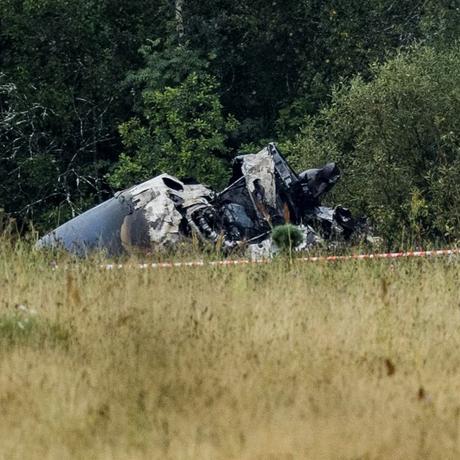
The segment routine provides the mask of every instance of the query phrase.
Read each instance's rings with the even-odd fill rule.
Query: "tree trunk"
[[[184,33],[183,9],[183,6],[184,0],[175,0],[175,11],[176,25],[176,29],[178,36],[179,42],[181,43],[183,39]]]

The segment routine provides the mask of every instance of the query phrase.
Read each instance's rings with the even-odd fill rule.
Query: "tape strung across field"
[[[294,259],[298,262],[328,262],[354,260],[391,259],[425,257],[432,257],[458,255],[460,254],[460,249],[441,249],[443,250],[398,252],[390,253],[359,254],[353,255],[331,256],[317,256],[298,258]],[[206,261],[178,262],[144,263],[142,264],[110,264],[100,266],[108,270],[129,268],[148,269],[158,269],[188,267],[221,266],[249,265],[268,264],[272,262],[272,259],[240,259],[238,260]]]

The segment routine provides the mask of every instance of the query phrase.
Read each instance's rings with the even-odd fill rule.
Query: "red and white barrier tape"
[[[399,252],[391,253],[359,254],[353,255],[331,256],[317,256],[298,258],[294,260],[302,262],[328,262],[352,260],[392,259],[419,257],[432,257],[443,256],[460,255],[460,249],[442,249],[444,250],[420,251]],[[267,264],[272,263],[272,259],[240,259],[238,260],[206,261],[178,262],[146,263],[136,265],[112,264],[103,265],[100,267],[109,270],[128,268],[148,269],[151,268],[155,269],[189,267],[220,266],[250,265]]]
[[[444,250],[421,251],[414,251],[390,253],[364,254],[353,255],[337,256],[330,256],[308,257],[300,259],[304,261],[328,261],[351,260],[383,259],[411,258],[412,257],[426,257],[447,256],[460,254],[460,249],[442,249]]]

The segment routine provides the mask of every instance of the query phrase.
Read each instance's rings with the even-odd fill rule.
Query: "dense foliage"
[[[403,231],[416,238],[454,238],[458,236],[457,192],[459,60],[455,52],[460,34],[460,9],[456,0],[373,0],[367,1],[303,0],[236,2],[232,0],[110,0],[0,0],[0,206],[24,224],[47,228],[107,197],[111,192],[162,171],[182,176],[193,176],[216,187],[225,181],[229,161],[239,151],[259,147],[269,140],[282,141],[291,157],[306,166],[327,158],[338,158],[346,171],[347,179],[340,192],[345,203],[370,213],[386,236],[400,240]]]
[[[178,47],[161,52],[156,50],[158,42],[142,49],[146,62],[145,67],[139,71],[128,76],[134,88],[140,88],[140,100],[137,106],[138,115],[120,125],[119,129],[125,149],[108,181],[116,188],[129,186],[136,181],[147,179],[164,171],[180,177],[191,177],[217,187],[223,185],[228,177],[227,168],[223,161],[227,153],[226,141],[229,135],[236,130],[238,124],[232,116],[224,116],[221,102],[217,93],[217,83],[215,78],[206,71],[207,63],[186,48]]]
[[[381,65],[372,67],[373,77],[368,83],[361,77],[354,78],[350,83],[337,88],[333,93],[332,102],[315,117],[311,117],[300,135],[286,146],[291,153],[291,159],[304,165],[320,163],[332,158],[341,164],[347,175],[337,192],[344,202],[369,215],[387,239],[406,239],[415,242],[429,238],[443,240],[459,237],[460,231],[460,82],[460,50],[436,51],[431,48],[419,48],[398,56]]]

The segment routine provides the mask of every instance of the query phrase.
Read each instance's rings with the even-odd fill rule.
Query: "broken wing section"
[[[163,174],[117,194],[112,198],[78,216],[38,240],[37,247],[59,247],[78,255],[84,255],[93,250],[105,250],[110,256],[141,249],[163,249],[174,246],[191,232],[191,225],[199,214],[213,209],[210,202],[215,194],[209,189],[199,184],[185,184],[172,176]]]
[[[121,253],[123,249],[120,234],[124,218],[132,212],[132,207],[130,202],[120,198],[114,197],[67,222],[46,235],[38,241],[37,248],[54,248],[59,247],[77,255],[82,256],[95,249],[106,249],[109,254],[117,254]]]

